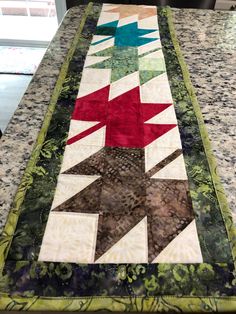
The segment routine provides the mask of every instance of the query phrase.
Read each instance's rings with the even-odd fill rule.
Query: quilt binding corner
[[[195,297],[191,296],[177,297],[179,296],[127,297],[96,296],[68,298],[64,297],[12,297],[5,293],[0,291],[0,310],[14,310],[16,305],[18,310],[31,311],[65,310],[68,311],[95,311],[99,310],[122,311],[127,311],[160,312],[168,310],[186,312],[212,311],[221,312],[231,312],[236,309],[236,296],[219,296],[209,297],[199,296]],[[2,273],[7,255],[9,250],[20,213],[20,207],[24,199],[27,188],[27,183],[37,161],[59,96],[61,91],[63,82],[66,76],[69,64],[75,50],[88,15],[94,3],[90,2],[87,6],[64,62],[61,68],[41,129],[39,133],[29,161],[14,199],[12,208],[9,213],[7,221],[0,239],[0,272]],[[170,7],[165,7],[171,37],[183,75],[185,85],[191,99],[195,114],[198,120],[198,124],[214,185],[215,190],[218,200],[230,243],[235,269],[236,267],[236,228],[233,222],[231,211],[228,205],[225,193],[217,171],[217,164],[211,148],[211,144],[198,101],[191,81],[189,72],[183,56],[180,47],[175,31],[174,24]],[[1,278],[2,274],[0,274],[0,286],[1,284]]]

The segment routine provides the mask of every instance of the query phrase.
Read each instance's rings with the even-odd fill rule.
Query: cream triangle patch
[[[173,239],[153,261],[153,263],[203,263],[203,259],[199,242],[195,220],[193,220],[177,237]]]
[[[98,263],[148,263],[148,252],[147,229],[147,217],[145,217],[123,237],[95,262]]]

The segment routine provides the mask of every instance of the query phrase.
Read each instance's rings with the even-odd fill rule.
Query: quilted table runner
[[[90,3],[87,7],[63,66],[38,139],[17,194],[0,242],[0,261],[1,269],[0,292],[0,308],[5,310],[124,311],[187,312],[236,311],[235,246],[235,230],[223,191],[220,185],[201,114],[175,34],[170,9],[151,6],[99,4]]]

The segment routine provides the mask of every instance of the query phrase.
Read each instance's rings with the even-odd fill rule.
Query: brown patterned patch
[[[144,174],[144,149],[115,148],[109,147],[105,147],[85,160],[65,171],[64,174],[92,175],[100,175],[113,179],[118,176],[124,177],[131,176],[139,177]]]
[[[194,217],[189,193],[188,182],[181,180],[158,179],[150,178],[154,173],[164,167],[170,162],[180,155],[181,151],[177,150],[145,174],[145,162],[144,149],[138,149],[105,147],[98,152],[65,172],[66,174],[91,175],[98,175],[102,176],[83,190],[53,210],[60,211],[80,212],[87,213],[99,213],[99,217],[96,250],[96,260],[100,257],[143,219],[147,215],[148,227],[148,240],[149,262],[156,258],[159,253],[191,222]]]
[[[136,225],[140,222],[143,216],[143,210],[137,208],[132,215],[114,214],[110,213],[99,215],[98,229],[96,246],[95,261],[99,258],[116,243]]]
[[[151,216],[148,215],[148,261],[151,263],[164,248],[191,222],[190,218],[181,217],[183,218],[175,217],[158,217],[155,219]]]
[[[188,182],[181,180],[155,179],[146,180],[146,202],[145,204],[150,214],[153,218],[162,217],[187,217],[190,219],[194,219],[191,200],[189,194]]]
[[[107,167],[104,174],[106,178],[113,178],[117,176],[122,177],[131,177],[137,180],[143,175],[145,171],[144,156],[144,149],[121,148],[117,148],[107,147],[106,150],[106,163]]]
[[[103,180],[103,184],[102,188],[101,195],[100,211],[106,213],[120,214],[127,215],[132,215],[133,211],[138,208],[142,208],[145,206],[146,192],[143,180],[137,180],[130,178],[123,178],[115,181],[111,181],[106,178]]]
[[[81,191],[60,205],[56,207],[53,211],[71,212],[88,213],[98,213],[100,208],[100,197],[101,193],[102,183],[101,179],[98,179]]]
[[[105,149],[101,149],[96,153],[92,155],[83,161],[69,169],[62,173],[67,174],[87,175],[100,175],[104,174],[105,168],[106,167],[105,162],[105,157],[106,153]]]

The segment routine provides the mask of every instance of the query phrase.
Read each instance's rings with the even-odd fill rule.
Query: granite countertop
[[[236,61],[236,12],[180,9],[173,9],[174,20],[177,34],[184,57],[188,66],[192,80],[209,134],[214,152],[217,160],[219,173],[228,199],[229,205],[233,212],[236,224],[236,161],[235,153],[236,149],[236,73],[235,69]],[[67,13],[28,88],[6,130],[0,142],[0,233],[4,225],[16,191],[33,148],[45,114],[61,67],[84,11],[85,6],[71,8]]]

